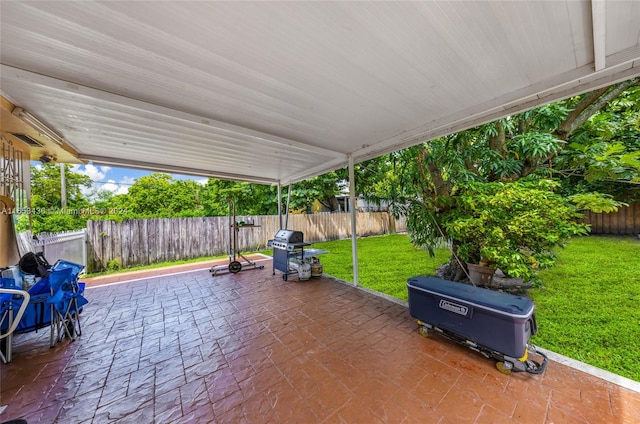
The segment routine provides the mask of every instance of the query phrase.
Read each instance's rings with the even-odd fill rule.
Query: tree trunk
[[[561,140],[568,140],[573,132],[587,121],[593,115],[608,104],[612,100],[631,87],[640,83],[640,78],[634,78],[615,85],[602,88],[589,93],[583,97],[554,132],[554,135]],[[533,172],[543,164],[551,161],[558,153],[554,152],[545,158],[535,161],[529,160],[525,161],[523,168],[518,178],[525,177]]]
[[[507,152],[506,143],[506,134],[503,122],[500,120],[496,122],[497,135],[490,137],[489,142],[489,146],[492,150],[498,152],[503,158]]]
[[[469,281],[466,274],[464,270],[454,257],[451,257],[450,262],[441,266],[436,272],[437,276],[445,280],[461,282],[467,282]]]
[[[331,212],[335,212],[340,210],[340,205],[337,198],[334,196],[332,196],[327,199],[327,206]]]
[[[640,78],[634,78],[620,83],[614,86],[605,87],[590,93],[580,100],[573,110],[561,124],[555,132],[555,135],[562,140],[568,140],[572,132],[583,124],[594,114],[626,90],[640,82]]]
[[[462,261],[458,261],[457,256],[457,249],[455,245],[452,245],[452,254],[450,258],[449,263],[443,265],[436,271],[436,275],[440,278],[451,281],[464,282],[468,282],[469,280],[467,276],[467,273],[464,267],[465,265]]]

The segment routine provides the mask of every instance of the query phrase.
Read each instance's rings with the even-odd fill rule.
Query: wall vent
[[[27,144],[33,147],[44,147],[44,145],[38,141],[31,137],[25,134],[12,133],[10,134]]]

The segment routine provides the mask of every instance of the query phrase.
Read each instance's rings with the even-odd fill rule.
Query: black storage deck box
[[[530,337],[537,332],[533,302],[525,297],[512,295],[428,276],[417,276],[407,281],[409,310],[411,316],[432,326],[469,340],[487,348],[514,358],[522,358],[525,354]]]

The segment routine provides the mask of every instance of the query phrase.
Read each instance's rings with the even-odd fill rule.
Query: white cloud
[[[202,186],[205,186],[207,184],[208,180],[208,178],[202,178],[200,179],[194,179],[194,181],[198,184]]]
[[[134,177],[130,177],[126,176],[120,180],[120,184],[124,184],[129,186],[134,184],[136,180]]]
[[[101,189],[104,190],[112,192],[114,194],[124,194],[128,192],[129,185],[122,185],[122,180],[120,184],[115,182],[115,181],[111,179],[102,185]]]
[[[72,164],[71,171],[76,174],[84,175],[90,177],[93,182],[94,182],[90,188],[82,187],[80,189],[81,193],[85,196],[91,197],[91,194],[95,191],[99,190],[102,188],[101,184],[97,184],[95,183],[103,181],[111,167],[102,166],[98,167],[91,164],[82,165]]]
[[[90,177],[93,182],[92,186],[89,188],[81,188],[82,193],[86,196],[91,196],[92,193],[105,190],[113,193],[114,194],[123,194],[127,193],[130,186],[135,182],[135,178],[125,176],[118,182],[114,179],[107,179],[107,175],[111,172],[112,168],[108,166],[96,166],[92,164],[88,164],[84,165],[72,165],[72,172]]]
[[[73,165],[72,169],[75,173],[88,176],[94,181],[102,181],[106,178],[107,174],[111,169],[111,167],[105,166],[101,166],[97,167],[91,164],[87,164],[85,165]]]
[[[119,187],[115,182],[114,180],[108,180],[107,182],[102,185],[101,189],[106,191],[110,191],[115,193],[119,188]]]
[[[115,194],[126,194],[130,186],[135,182],[135,178],[131,177],[125,176],[117,183],[112,179],[107,180],[100,188],[103,190],[109,191]]]

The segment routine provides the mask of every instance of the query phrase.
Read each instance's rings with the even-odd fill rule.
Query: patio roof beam
[[[216,178],[227,180],[256,183],[261,184],[278,184],[277,180],[265,178],[258,178],[242,175],[219,172],[215,172],[210,170],[158,164],[112,157],[85,155],[79,154],[78,158],[83,161],[90,162],[100,165],[106,165],[145,170],[203,177]]]

